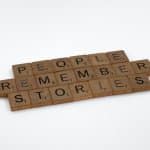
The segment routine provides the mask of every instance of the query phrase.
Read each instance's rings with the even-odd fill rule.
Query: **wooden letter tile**
[[[98,54],[93,54],[89,55],[89,58],[93,66],[94,64],[94,66],[97,65],[103,65],[110,64],[110,62],[108,58],[105,53],[96,53]]]
[[[47,73],[49,73],[53,72],[53,70],[52,66],[51,61],[45,60],[47,61],[43,61],[33,62],[32,64],[33,74],[36,75]]]
[[[82,68],[76,69],[74,70],[76,77],[78,81],[84,81],[92,79],[96,77],[95,74],[95,73],[92,67],[84,67],[86,68]]]
[[[60,71],[67,70],[72,68],[71,61],[70,63],[69,58],[58,58],[60,59],[56,59],[52,60],[53,67],[55,72]]]
[[[48,105],[52,105],[52,99],[50,95],[50,91],[46,88],[42,88],[44,89],[38,89],[29,91],[29,93],[31,100],[32,107],[35,107]]]
[[[140,60],[131,62],[131,64],[136,74],[140,74],[139,73],[141,74],[144,73],[150,75],[150,64],[149,60],[145,60],[147,59],[143,60]]]
[[[115,64],[113,65],[113,69],[114,69],[117,76],[131,75],[135,74],[134,73],[133,69],[130,63],[126,62],[127,63],[121,63]]]
[[[25,92],[21,92],[11,93],[8,95],[9,101],[11,108],[12,111],[21,110],[22,109],[31,108],[30,98],[28,93],[26,90]]]
[[[149,77],[145,74],[135,74],[137,75],[129,76],[129,79],[134,92],[141,91],[150,90],[150,81]]]
[[[67,71],[63,71],[55,73],[56,78],[60,85],[61,84],[66,84],[76,82],[76,77],[74,72],[72,71],[74,70],[65,70]]]
[[[42,88],[47,87],[56,86],[57,84],[57,83],[54,73],[50,73],[48,74],[44,74],[35,76],[35,77],[37,84],[38,88]]]
[[[96,66],[94,69],[95,73],[97,78],[105,78],[115,76],[115,72],[112,67],[111,65],[103,65],[99,66]]]
[[[15,77],[24,76],[29,76],[33,74],[31,64],[29,63],[25,63],[27,64],[23,64],[13,65],[13,72],[15,76]]]
[[[91,64],[87,55],[81,55],[77,56],[74,56],[69,58],[71,62],[73,67],[76,68],[84,67],[91,66]]]
[[[24,77],[16,78],[16,84],[17,88],[19,91],[30,90],[37,88],[37,85],[34,77],[32,76],[26,76],[28,77]]]
[[[110,78],[112,89],[113,91],[113,95],[122,94],[131,93],[132,91],[131,84],[130,86],[129,81],[127,77],[121,76],[123,77],[116,77]]]
[[[68,86],[66,85],[62,86],[53,87],[49,88],[52,98],[53,104],[59,104],[68,102],[72,102],[73,100],[73,98],[70,90]]]
[[[130,61],[129,60],[127,56],[124,51],[120,50],[121,51],[116,51],[108,52],[107,55],[111,63],[112,64],[126,62]]]
[[[1,80],[0,83],[0,97],[7,97],[7,96],[9,93],[16,92],[16,87],[15,80],[13,79],[9,79],[7,80]]]
[[[96,97],[108,96],[112,95],[112,89],[110,83],[108,79],[99,79],[97,80],[93,80],[89,81],[90,86],[92,90],[92,92],[95,98]]]
[[[70,86],[69,86],[71,90],[72,96],[73,94],[74,101],[86,99],[92,98],[93,97],[91,91],[90,87],[89,86],[88,82],[82,82],[78,83],[70,84]]]

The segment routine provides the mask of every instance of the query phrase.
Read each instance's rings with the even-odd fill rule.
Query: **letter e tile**
[[[132,91],[131,84],[130,86],[129,81],[127,77],[121,76],[123,77],[114,77],[110,79],[113,92],[113,95],[122,94],[131,93]]]

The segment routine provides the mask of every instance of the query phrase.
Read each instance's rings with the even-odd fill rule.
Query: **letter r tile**
[[[135,72],[135,73],[140,74],[144,74],[142,73],[150,75],[150,64],[149,60],[145,59],[146,60],[142,60],[132,61],[131,64]]]
[[[70,84],[69,86],[71,90],[71,92],[74,98],[74,102],[75,101],[86,99],[92,98],[93,96],[90,88],[88,82],[80,82],[78,83]]]
[[[9,93],[16,92],[17,91],[16,86],[15,80],[13,79],[10,79],[6,80],[1,80],[0,83],[0,96],[3,97],[7,97]]]

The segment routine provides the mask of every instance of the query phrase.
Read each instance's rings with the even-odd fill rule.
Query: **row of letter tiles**
[[[97,72],[102,71],[100,72],[105,72],[105,70],[110,72],[111,74],[108,75],[114,74],[119,75],[125,75],[125,71],[127,75],[132,73],[146,73],[150,75],[150,64],[149,60],[145,59],[146,60],[141,60],[130,62],[126,62],[114,64],[106,64],[93,66],[89,66],[77,68],[68,68],[67,70],[63,69],[60,71],[56,71],[59,72],[63,71],[74,70],[76,72],[77,72],[83,69],[87,68],[89,71],[93,69]],[[34,72],[36,72],[35,74],[32,73],[32,69],[27,65],[31,65],[29,64],[26,64],[22,65],[18,65],[13,67],[14,72],[17,78],[20,77],[29,76],[45,74],[52,73],[57,73],[55,72],[50,71],[50,68],[45,66],[41,64],[40,68],[39,68],[39,64],[38,66],[34,66]],[[38,69],[41,69],[39,71],[38,70]],[[18,75],[18,76],[16,75],[17,73]],[[37,73],[39,72],[40,72],[41,73]]]
[[[20,76],[13,80],[13,79],[6,80],[0,81],[0,96],[3,97],[7,96],[7,94],[16,91],[33,90],[31,89],[50,87],[60,85],[68,84],[82,81],[86,81],[94,79],[99,79],[111,77],[122,76],[128,76],[141,73],[140,74],[144,73],[145,74],[150,75],[149,71],[150,69],[148,60],[140,60],[142,61],[138,61],[138,67],[134,66],[132,62],[128,62],[115,64],[111,65],[91,66],[90,67],[78,68],[52,73],[48,73],[36,75],[28,76]]]
[[[70,84],[56,86],[49,88],[41,88],[32,90],[22,91],[10,93],[8,95],[11,108],[12,111],[20,110],[23,109],[36,107],[48,105],[59,104],[63,103],[76,101],[81,100],[88,99],[96,97],[100,97],[114,95],[130,93],[141,91],[143,91],[150,90],[150,81],[147,75],[145,74],[135,74],[137,75],[115,77],[109,78],[92,80],[88,81],[78,82]]]
[[[75,68],[87,67],[91,66],[104,65],[120,63],[125,62],[129,62],[129,60],[126,55],[124,51],[113,51],[115,52],[101,53],[88,55],[84,55],[74,56],[66,58],[60,58],[51,60],[47,60],[30,63],[14,65],[13,68],[13,70],[15,77],[21,76],[25,76],[36,75],[41,74],[54,72],[67,70]]]

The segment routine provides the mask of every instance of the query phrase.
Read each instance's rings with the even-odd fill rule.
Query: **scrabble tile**
[[[32,64],[33,74],[36,75],[42,74],[49,73],[53,72],[53,70],[52,66],[51,61],[47,60],[46,61],[42,61],[34,62]]]
[[[132,91],[132,90],[131,86],[127,77],[121,76],[123,77],[116,77],[110,78],[111,88],[112,86],[113,95],[122,94],[131,93]]]
[[[112,65],[114,70],[115,70],[116,76],[120,76],[129,75],[133,75],[134,73],[134,71],[130,63],[126,62],[125,63],[121,63],[115,64]]]
[[[13,65],[13,72],[15,77],[25,76],[29,76],[33,74],[31,64],[30,63],[27,63],[23,64]]]
[[[29,95],[27,91],[23,91],[25,92],[21,92],[11,93],[8,95],[9,101],[11,108],[12,112],[13,111],[24,109],[31,108],[31,103]]]
[[[34,77],[32,76],[25,76],[27,77],[22,77],[16,78],[16,84],[17,88],[19,91],[30,90],[37,88],[37,85]]]
[[[8,94],[14,92],[16,92],[17,89],[16,88],[15,80],[13,79],[9,79],[5,80],[1,80],[0,83],[0,97],[7,97]]]
[[[55,73],[56,78],[59,84],[66,84],[76,82],[76,77],[74,72],[72,71],[74,70],[65,70],[67,71],[62,71]]]
[[[74,56],[69,58],[71,63],[72,63],[73,68],[77,68],[91,66],[90,60],[89,59],[87,55],[80,55],[78,56]]]
[[[144,60],[132,61],[131,64],[136,74],[140,74],[145,73],[149,75],[150,75],[150,64],[149,60],[146,59]]]
[[[90,80],[89,83],[90,86],[93,94],[95,98],[96,97],[108,96],[112,95],[112,89],[110,83],[108,79],[99,79],[95,80]]]
[[[78,83],[70,84],[69,87],[73,96],[74,100],[75,101],[79,100],[88,99],[93,97],[91,91],[90,87],[89,86],[88,82],[80,82]]]
[[[129,80],[133,89],[134,92],[141,91],[150,90],[150,81],[149,77],[145,74],[138,74],[130,76],[129,75]]]
[[[97,78],[106,78],[110,77],[115,76],[115,72],[111,65],[100,65],[102,66],[98,66],[94,67],[94,71]]]
[[[49,90],[47,88],[43,88],[41,89],[37,89],[29,91],[29,94],[31,99],[31,103],[32,107],[35,107],[48,105],[52,105],[52,98],[51,98]]]
[[[55,77],[54,73],[48,73],[46,74],[36,75],[35,78],[38,88],[42,88],[47,87],[56,86],[58,82],[57,81]]]
[[[150,71],[149,69],[148,75],[150,75]],[[150,59],[149,61],[149,67],[150,65]]]
[[[95,74],[95,73],[92,67],[83,67],[85,68],[74,69],[75,74],[78,81],[86,81],[92,79],[96,77]]]
[[[69,58],[58,58],[60,59],[56,59],[52,60],[52,64],[55,72],[60,71],[62,71],[67,70],[72,68],[71,62],[70,62]]]
[[[112,64],[126,62],[130,61],[129,60],[127,56],[123,50],[119,50],[121,51],[116,51],[108,52],[107,55],[111,63]]]
[[[68,86],[69,85],[65,85],[61,86],[53,87],[49,88],[52,98],[53,104],[59,104],[68,102],[72,102],[73,100],[73,98],[70,90]]]
[[[105,53],[96,53],[98,54],[93,54],[89,55],[89,60],[91,61],[92,65],[96,66],[97,65],[103,65],[110,64],[110,62],[108,58]]]

